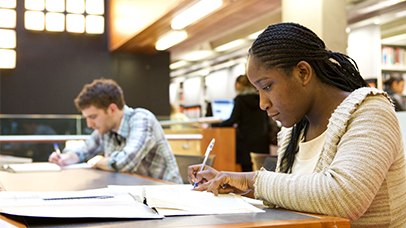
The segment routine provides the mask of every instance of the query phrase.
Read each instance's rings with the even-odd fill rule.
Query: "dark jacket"
[[[227,127],[237,124],[236,137],[236,153],[237,163],[243,165],[247,165],[251,164],[250,152],[265,153],[269,153],[270,137],[269,132],[269,118],[265,111],[261,110],[259,106],[259,94],[247,94],[236,96],[234,100],[234,107],[230,118],[218,124],[212,126]]]

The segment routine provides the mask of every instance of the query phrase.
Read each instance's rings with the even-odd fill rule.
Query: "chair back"
[[[274,171],[276,167],[276,156],[264,153],[260,153],[250,152],[251,160],[251,161],[253,165],[253,171],[259,170],[262,166],[263,167],[269,171]]]
[[[188,166],[197,164],[201,164],[204,160],[205,155],[179,155],[175,154],[175,156],[182,179],[184,184],[188,184],[189,183],[188,176]],[[216,155],[210,155],[207,159],[206,164],[208,166],[212,166],[214,162],[215,156]]]

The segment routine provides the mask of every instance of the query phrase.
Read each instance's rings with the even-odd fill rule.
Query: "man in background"
[[[105,156],[94,164],[94,168],[98,168],[104,170],[114,170],[120,172],[129,172],[177,183],[182,183],[176,160],[169,144],[165,137],[163,130],[153,113],[143,108],[131,108],[125,105],[123,92],[120,86],[114,81],[110,79],[97,79],[90,84],[86,84],[83,89],[74,101],[77,108],[86,119],[88,127],[95,129],[83,146],[75,149],[65,148],[62,154],[54,152],[49,157],[50,162],[63,166],[86,161],[102,153]]]

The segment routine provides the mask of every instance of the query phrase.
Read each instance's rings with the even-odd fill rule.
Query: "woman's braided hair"
[[[324,42],[313,32],[304,26],[294,23],[279,23],[271,25],[262,33],[258,37],[254,42],[249,50],[249,54],[255,57],[265,68],[278,68],[283,69],[289,76],[293,68],[301,61],[305,61],[310,64],[319,79],[323,82],[345,91],[351,92],[358,88],[369,86],[361,76],[355,61],[345,54],[326,50]],[[291,173],[296,153],[298,152],[299,148],[300,135],[307,132],[308,121],[305,116],[302,120],[294,125],[292,131],[292,137],[282,158],[280,164],[280,172]],[[288,164],[283,168],[284,163]]]

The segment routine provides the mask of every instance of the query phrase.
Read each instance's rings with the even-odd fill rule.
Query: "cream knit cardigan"
[[[339,105],[330,118],[322,151],[313,173],[304,175],[270,172],[262,169],[255,174],[255,197],[263,200],[267,206],[276,206],[297,211],[323,214],[351,219],[351,227],[406,227],[406,175],[404,149],[401,132],[396,114],[388,96],[383,92],[373,88],[360,88],[352,93]],[[278,135],[279,143],[277,171],[279,169],[279,162],[284,153],[291,137],[291,128],[285,128]]]

